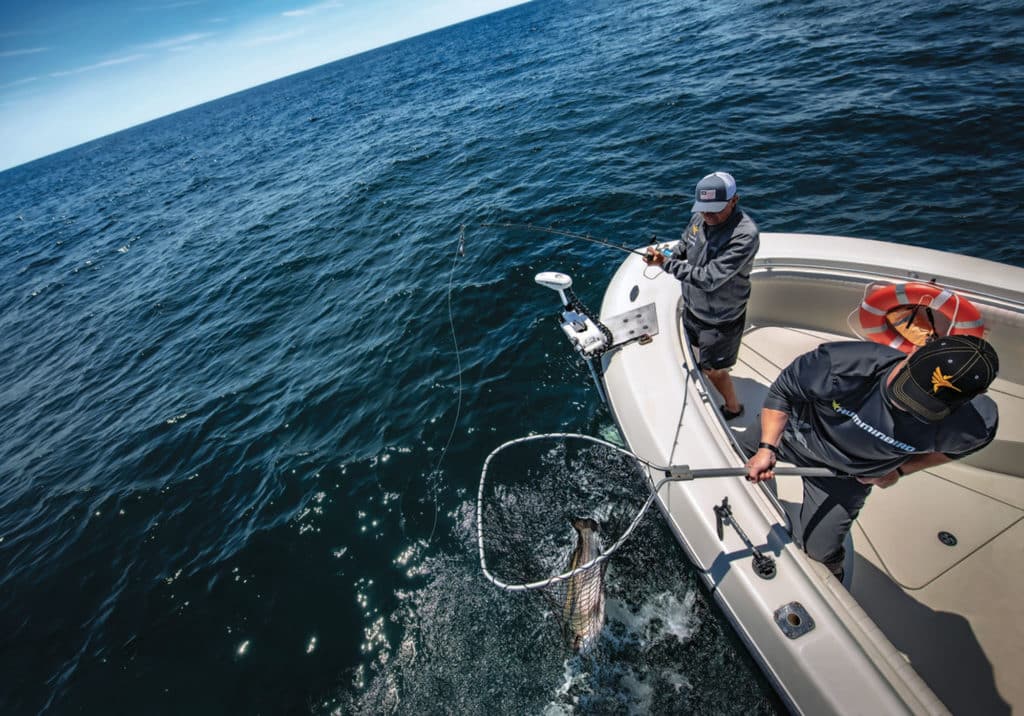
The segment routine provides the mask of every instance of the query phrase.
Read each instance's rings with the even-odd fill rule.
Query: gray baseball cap
[[[690,210],[695,213],[700,212],[716,213],[722,211],[728,202],[736,193],[736,182],[730,174],[723,172],[715,172],[706,176],[699,181],[695,190],[695,202]]]

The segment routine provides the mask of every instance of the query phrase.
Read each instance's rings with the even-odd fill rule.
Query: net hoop
[[[480,565],[486,579],[499,588],[509,592],[523,592],[547,588],[565,581],[608,560],[633,533],[657,496],[658,491],[663,484],[675,478],[667,477],[658,482],[628,527],[614,543],[597,557],[569,571],[538,581],[521,584],[510,584],[501,580],[490,572],[487,566],[484,547],[483,528],[483,502],[488,468],[492,459],[499,453],[513,445],[535,441],[557,439],[579,439],[610,448],[623,455],[633,458],[650,469],[669,471],[668,467],[655,466],[628,450],[605,440],[582,434],[570,433],[547,433],[516,438],[501,444],[490,453],[484,461],[478,490],[477,509],[477,537]]]

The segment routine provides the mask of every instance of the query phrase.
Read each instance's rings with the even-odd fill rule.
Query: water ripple
[[[2,711],[108,711],[110,693],[128,710],[280,712],[337,706],[354,711],[455,710],[612,708],[733,713],[781,708],[755,668],[712,616],[667,533],[652,532],[649,560],[678,562],[680,583],[635,582],[616,598],[611,636],[619,654],[601,668],[569,663],[545,639],[537,611],[484,588],[474,561],[469,507],[483,457],[500,441],[530,431],[607,428],[607,418],[552,321],[553,297],[532,282],[538,270],[568,270],[583,301],[596,306],[619,252],[556,237],[479,227],[481,221],[535,222],[636,245],[680,231],[696,178],[719,167],[735,172],[746,205],[764,230],[833,233],[931,246],[1024,266],[1019,240],[1024,126],[1021,120],[1024,9],[1005,2],[762,2],[679,3],[544,0],[321,67],[0,173],[0,330],[6,338],[0,369],[0,614],[4,615]],[[667,603],[685,612],[666,638],[653,611]],[[722,690],[716,662],[740,664],[728,677],[743,698]],[[447,310],[449,282],[462,366],[456,364]],[[453,255],[464,224],[466,255]]]

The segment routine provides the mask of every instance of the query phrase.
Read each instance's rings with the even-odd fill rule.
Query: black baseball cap
[[[998,357],[993,347],[986,341],[974,336],[952,335],[934,339],[914,352],[887,388],[890,399],[902,409],[927,422],[939,422],[958,407],[986,390],[995,378],[998,371]]]

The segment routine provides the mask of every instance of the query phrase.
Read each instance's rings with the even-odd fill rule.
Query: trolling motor
[[[535,276],[535,282],[557,292],[562,304],[562,310],[558,318],[561,327],[573,347],[585,359],[601,400],[607,404],[607,399],[601,382],[599,369],[595,361],[613,346],[613,337],[611,331],[583,305],[571,290],[572,278],[566,274],[558,272],[541,272]]]
[[[558,292],[563,307],[560,317],[560,324],[563,331],[576,351],[583,355],[588,361],[601,355],[612,345],[612,334],[579,300],[571,290],[572,278],[564,273],[547,271],[537,274],[534,280],[539,284]]]
[[[560,272],[542,272],[535,276],[536,283],[558,292],[563,311],[557,317],[561,328],[573,347],[586,361],[602,400],[607,403],[600,376],[601,370],[599,359],[607,351],[636,342],[648,346],[659,332],[656,306],[653,302],[630,309],[624,313],[610,317],[603,322],[581,303],[571,290],[572,277]]]

